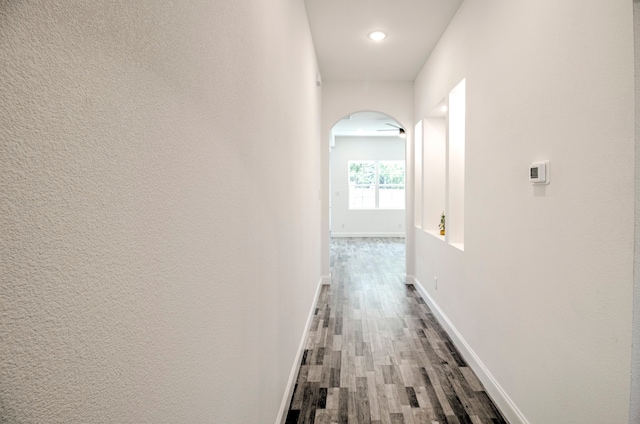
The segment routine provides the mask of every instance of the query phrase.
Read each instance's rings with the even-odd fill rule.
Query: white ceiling
[[[377,112],[358,112],[350,115],[338,122],[332,129],[333,135],[338,136],[398,136],[399,134],[397,127],[401,127],[394,119],[385,114]]]
[[[323,80],[398,81],[414,81],[418,73],[462,2],[461,0],[304,0],[321,73]],[[368,34],[375,30],[381,30],[387,34],[387,38],[380,42],[374,42],[368,39]]]

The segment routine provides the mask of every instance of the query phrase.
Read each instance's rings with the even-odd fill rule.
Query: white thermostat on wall
[[[533,184],[549,184],[549,161],[541,161],[532,163],[529,168],[529,181]]]

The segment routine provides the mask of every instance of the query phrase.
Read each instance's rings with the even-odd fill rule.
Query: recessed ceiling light
[[[373,31],[375,32],[371,32],[368,36],[371,40],[376,41],[380,41],[386,38],[386,34],[384,32],[380,31]]]

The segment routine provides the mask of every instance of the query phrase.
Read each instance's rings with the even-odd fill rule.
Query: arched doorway
[[[402,239],[403,245],[406,231],[406,162],[406,131],[399,122],[389,115],[375,111],[360,111],[345,116],[333,126],[330,136],[329,173],[329,229],[331,238],[391,238]]]
[[[322,109],[320,127],[320,179],[321,183],[320,200],[321,222],[320,233],[322,254],[320,259],[321,281],[325,284],[330,284],[330,271],[329,244],[330,240],[329,223],[329,207],[331,192],[329,180],[331,131],[336,124],[348,116],[358,112],[369,111],[382,112],[392,119],[407,132],[406,152],[407,188],[405,219],[405,227],[414,222],[412,205],[413,199],[413,184],[412,151],[413,123],[413,83],[407,82],[341,82],[329,81],[322,84]],[[412,275],[414,271],[413,245],[414,241],[414,232],[409,225],[406,234],[405,242],[406,250],[406,272]]]

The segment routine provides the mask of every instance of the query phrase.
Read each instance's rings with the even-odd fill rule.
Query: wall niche
[[[459,249],[464,250],[465,147],[466,80],[462,80],[442,101],[437,104],[422,122],[421,139],[418,139],[418,131],[416,131],[416,170],[421,169],[416,174],[416,227],[421,228],[426,232],[442,240]],[[442,212],[446,215],[446,231],[444,236],[440,235],[439,225]],[[418,209],[421,213],[421,225],[418,225]]]

